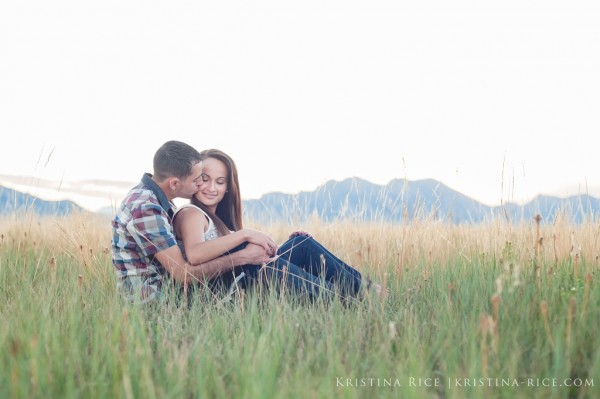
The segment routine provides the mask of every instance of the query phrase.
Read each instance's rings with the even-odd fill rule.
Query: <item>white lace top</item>
[[[186,208],[194,208],[198,210],[204,214],[208,221],[208,228],[204,233],[204,237],[205,241],[214,240],[219,236],[216,226],[211,218],[200,208],[192,204],[187,204],[178,208],[175,213],[173,219],[174,219],[178,212]]]

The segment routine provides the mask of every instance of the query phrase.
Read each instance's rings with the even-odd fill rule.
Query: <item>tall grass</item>
[[[345,260],[391,289],[385,298],[369,292],[359,304],[298,303],[291,298],[245,293],[226,303],[202,290],[185,305],[172,301],[150,306],[124,306],[117,296],[109,249],[110,229],[106,219],[80,215],[57,219],[19,216],[0,221],[0,397],[5,398],[116,398],[245,397],[249,398],[330,397],[550,398],[597,397],[600,383],[600,305],[599,284],[600,224],[576,225],[560,218],[551,225],[491,223],[477,226],[456,226],[429,220],[413,221],[399,224],[337,222],[329,225],[313,220],[301,226],[278,225],[256,226],[271,233],[281,243],[294,228],[301,227]]]

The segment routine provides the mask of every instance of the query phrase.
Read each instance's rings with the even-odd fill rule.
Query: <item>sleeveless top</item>
[[[218,231],[212,219],[200,208],[192,204],[187,204],[178,208],[175,212],[173,216],[174,221],[175,217],[180,210],[186,208],[194,208],[198,210],[204,214],[207,219],[209,224],[207,229],[204,233],[204,237],[205,241],[213,240],[219,237]],[[247,274],[243,271],[237,275],[234,280],[231,284],[227,293],[227,297],[231,297],[235,291],[237,287],[238,282]],[[183,256],[186,261],[188,260],[182,241],[178,239],[177,243],[181,250]]]
[[[178,208],[174,215],[173,220],[180,210],[187,208],[192,208],[196,209],[202,213],[207,218],[208,222],[208,228],[204,233],[204,237],[205,241],[213,240],[219,237],[218,231],[212,219],[200,208],[192,204],[187,204]]]

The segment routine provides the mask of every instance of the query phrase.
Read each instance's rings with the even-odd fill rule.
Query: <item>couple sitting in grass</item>
[[[207,150],[200,153],[187,144],[176,141],[168,141],[159,148],[154,157],[154,175],[145,174],[140,183],[127,194],[112,222],[113,236],[112,240],[113,262],[116,270],[118,290],[130,301],[143,303],[159,300],[170,279],[186,293],[189,286],[203,285],[218,293],[222,290],[250,289],[264,283],[266,287],[293,292],[295,296],[313,300],[320,296],[327,298],[338,296],[344,300],[351,300],[360,296],[363,289],[371,287],[380,292],[381,286],[372,283],[359,272],[338,258],[305,232],[294,232],[288,241],[279,246],[266,233],[242,227],[241,198],[237,171],[234,161],[224,152],[217,150]],[[176,198],[187,198],[192,202],[177,209],[172,202]]]

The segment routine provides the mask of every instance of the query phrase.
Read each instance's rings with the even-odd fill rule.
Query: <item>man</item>
[[[139,184],[130,190],[124,199],[112,223],[113,236],[112,241],[113,261],[117,276],[117,288],[128,300],[143,303],[160,299],[162,287],[168,276],[183,286],[205,279],[204,275],[213,275],[216,269],[219,273],[233,269],[235,265],[252,264],[261,264],[270,260],[263,248],[250,244],[246,249],[214,260],[201,265],[191,265],[186,262],[173,233],[172,220],[175,209],[173,198],[190,198],[196,193],[201,182],[201,169],[200,154],[192,147],[180,141],[168,141],[159,148],[155,154],[153,162],[153,175],[146,173]]]

